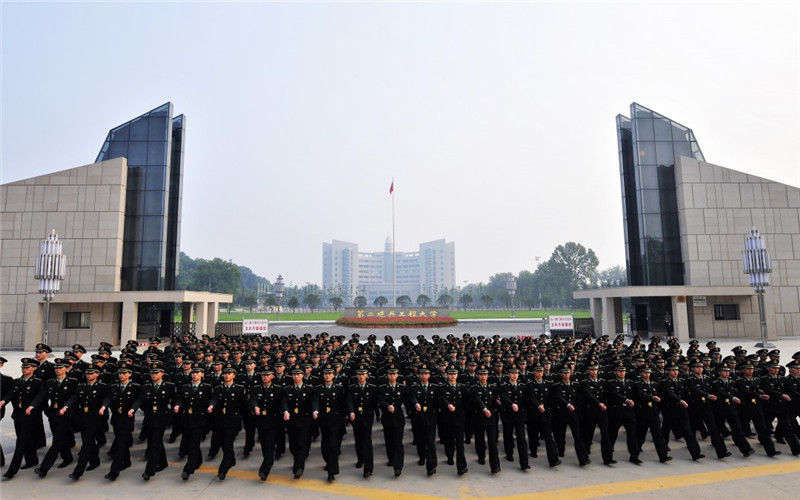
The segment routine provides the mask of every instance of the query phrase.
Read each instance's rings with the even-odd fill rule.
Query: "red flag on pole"
[[[394,190],[393,184],[394,184],[392,180],[392,182],[389,190],[389,194],[393,194],[393,190]]]

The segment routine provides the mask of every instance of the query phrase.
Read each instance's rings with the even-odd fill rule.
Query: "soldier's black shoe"
[[[749,450],[743,453],[743,456],[746,458],[754,454],[756,452],[752,449]]]
[[[86,471],[90,471],[96,469],[101,464],[97,463],[95,464],[89,464],[86,469]]]
[[[530,454],[531,457],[534,458],[538,458],[538,454],[537,451],[532,451]]]
[[[218,475],[217,476],[220,481],[224,481],[226,477],[226,474],[224,473],[218,473]]]
[[[562,463],[561,460],[558,460],[550,464],[550,467],[555,467],[561,464]]]
[[[478,463],[481,465],[484,465],[485,463],[485,458],[482,457],[478,459]]]
[[[454,459],[452,457],[448,457],[447,460],[447,464],[450,465],[454,465]]]
[[[207,457],[208,460],[212,460],[216,457],[217,453],[215,451],[214,453],[210,452],[209,453]]]
[[[60,469],[69,466],[74,460],[72,459],[67,460],[61,461],[63,462],[56,467]]]
[[[718,454],[718,459],[723,459],[731,456],[733,454],[729,451],[727,451],[721,454]]]
[[[141,476],[143,480],[148,481],[152,477],[150,473],[144,472]]]
[[[363,466],[363,462],[359,461],[357,461],[355,465],[356,468],[362,468]]]
[[[582,467],[591,464],[591,459],[585,459],[587,460],[579,461],[579,465]]]
[[[189,479],[190,475],[188,472],[184,471],[181,474],[181,479],[185,481],[186,481]]]
[[[281,456],[282,458],[282,453],[280,452],[276,452],[275,455],[275,460],[280,460]]]
[[[330,473],[328,473],[327,480],[328,482],[332,482],[335,481],[335,475]]]
[[[461,476],[467,473],[468,471],[469,470],[465,467],[466,468],[457,471],[458,476]]]
[[[267,480],[268,474],[264,472],[260,472],[259,474],[259,478],[262,482]]]
[[[523,471],[527,471],[531,469],[531,466],[527,464],[523,466],[521,466],[521,470]]]
[[[695,461],[699,460],[700,459],[705,458],[705,455],[703,454],[699,454],[695,457],[692,457],[692,460]]]
[[[104,478],[111,481],[115,481],[116,480],[118,476],[117,475],[112,473],[109,473],[105,475]]]
[[[249,457],[251,451],[246,449],[243,452],[243,457]]]
[[[613,460],[610,460],[604,461],[604,465],[612,465],[618,463],[617,461],[612,459]]]
[[[367,478],[371,476],[372,475],[372,471],[364,470],[363,475],[364,478]]]
[[[426,462],[426,459],[424,458],[419,458],[418,462],[417,462],[419,466],[424,466]]]
[[[629,461],[634,464],[636,465],[640,465],[643,463],[640,459],[631,457]]]
[[[74,481],[78,481],[79,480],[81,476],[74,473],[70,473],[68,477]]]
[[[510,462],[514,462],[514,459],[512,455],[507,455],[506,458],[506,460]]]
[[[427,476],[432,476],[437,473],[436,468],[433,468],[427,471]]]
[[[779,455],[783,454],[782,453],[781,451],[777,451],[776,449],[776,451],[770,454],[768,454],[769,457],[773,457]]]
[[[20,467],[20,470],[23,470],[37,466],[39,462],[38,463],[38,459],[36,462],[30,464],[26,464]]]
[[[664,463],[672,460],[672,457],[670,456],[668,456],[663,459],[659,461],[662,463]]]
[[[401,475],[402,471],[403,470],[399,468],[395,468],[394,471],[394,475],[395,477],[399,477]]]
[[[47,473],[47,471],[44,471],[38,467],[34,469],[34,473],[41,478],[42,478],[46,477]]]
[[[561,458],[564,458],[565,454],[563,451],[559,451],[561,452],[558,452],[558,456]]]
[[[299,479],[303,474],[303,469],[301,469],[294,472],[294,479]]]
[[[499,467],[492,469],[491,472],[492,475],[495,475],[501,471],[501,468]]]

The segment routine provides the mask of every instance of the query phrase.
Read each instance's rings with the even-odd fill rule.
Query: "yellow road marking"
[[[460,493],[461,500],[548,500],[572,500],[596,498],[722,482],[774,475],[800,472],[800,459],[790,462],[696,473],[592,485],[538,492],[530,492],[500,496],[474,495],[467,487],[462,487]],[[376,500],[453,500],[447,497],[395,491],[380,488],[340,483],[329,483],[323,480],[309,479],[295,480],[289,476],[270,474],[267,484],[320,492],[348,497]],[[254,471],[231,469],[226,477],[258,481],[258,473]],[[211,466],[201,466],[196,472],[216,475],[218,468]]]

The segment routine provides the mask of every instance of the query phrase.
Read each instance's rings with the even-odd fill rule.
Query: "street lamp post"
[[[279,275],[274,285],[274,291],[276,296],[277,302],[277,321],[280,321],[280,304],[284,294],[285,290],[285,285],[283,280],[282,275]]]
[[[513,275],[509,275],[507,279],[507,290],[510,296],[511,302],[511,318],[515,318],[515,307],[514,300],[517,287],[516,280]]]
[[[750,232],[749,236],[745,237],[745,249],[743,252],[743,272],[749,276],[750,285],[753,286],[758,298],[761,332],[761,342],[757,343],[754,347],[765,348],[774,348],[775,346],[771,343],[767,342],[767,329],[764,300],[765,287],[769,285],[769,274],[772,272],[770,252],[766,249],[763,238],[759,235],[758,230],[753,227]]]
[[[42,295],[45,303],[45,310],[43,322],[43,343],[48,344],[48,323],[50,312],[50,305],[56,293],[60,292],[60,286],[65,274],[66,261],[66,257],[62,252],[62,243],[58,240],[58,236],[53,229],[51,233],[41,244],[41,252],[37,257],[34,276],[39,282],[39,291]]]

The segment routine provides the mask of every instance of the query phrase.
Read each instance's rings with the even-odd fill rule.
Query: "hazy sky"
[[[557,245],[574,240],[596,251],[602,268],[625,263],[614,116],[626,114],[634,100],[693,129],[708,162],[800,187],[800,11],[799,2],[627,3],[446,3],[18,3],[2,1],[2,183],[93,163],[108,130],[170,100],[188,118],[181,249],[192,257],[231,259],[272,280],[281,272],[290,284],[321,283],[321,242],[337,239],[359,243],[360,251],[379,251],[392,230],[392,200],[388,190],[394,176],[397,250],[416,251],[420,242],[443,238],[455,242],[457,283],[486,281],[494,273],[535,269],[535,256],[547,259]]]

